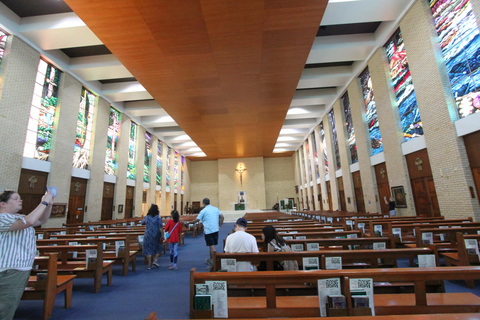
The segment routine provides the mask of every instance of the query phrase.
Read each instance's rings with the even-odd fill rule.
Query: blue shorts
[[[207,247],[208,246],[213,246],[218,244],[218,236],[219,232],[218,231],[210,234],[205,234],[205,239]]]

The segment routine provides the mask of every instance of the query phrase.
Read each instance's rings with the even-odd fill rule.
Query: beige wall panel
[[[329,167],[329,178],[331,189],[332,204],[332,208],[328,208],[328,194],[325,194],[326,196],[325,210],[329,210],[332,211],[336,210],[340,210],[337,182],[336,173],[336,163],[333,143],[332,134],[332,130],[329,118],[327,113],[323,119],[323,123],[325,135],[325,142],[326,146],[323,147],[327,150],[328,163]]]
[[[137,128],[137,136],[136,147],[137,145],[136,154],[136,172],[135,187],[134,206],[133,217],[139,217],[146,214],[148,212],[148,208],[143,212],[142,200],[143,194],[143,179],[144,165],[145,143],[145,128],[139,125]]]
[[[265,178],[266,209],[271,208],[282,199],[295,197],[294,180],[294,166],[292,157],[285,158],[264,158]]]
[[[121,205],[125,206],[126,194],[127,173],[128,161],[129,139],[130,132],[131,120],[126,114],[122,114],[121,121],[121,130],[119,139],[118,154],[118,162],[116,176],[117,176],[117,180],[115,191],[115,202],[114,202],[116,214],[113,216],[117,219],[124,218],[125,214],[125,210],[123,213],[118,213],[118,206]]]
[[[212,205],[218,207],[219,205],[219,182],[218,161],[191,161],[191,170],[190,174],[191,184],[191,201],[201,201],[205,198],[209,198]]]

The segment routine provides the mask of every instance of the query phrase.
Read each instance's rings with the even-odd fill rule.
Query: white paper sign
[[[436,263],[435,254],[427,254],[423,255],[418,255],[418,264],[420,268],[429,267],[436,267]]]
[[[228,318],[228,310],[227,287],[227,281],[206,281],[205,283],[211,288],[213,304],[214,306],[214,318]]]
[[[377,243],[373,243],[373,249],[375,250],[386,249],[386,243],[384,242],[375,242]]]
[[[325,268],[328,270],[341,270],[342,268],[342,258],[340,257],[325,257]]]
[[[71,246],[78,245],[78,242],[68,242],[68,245],[73,245]],[[77,252],[72,252],[72,258],[75,258],[73,259],[77,258]]]
[[[340,295],[341,293],[340,282],[340,278],[330,278],[326,279],[319,279],[317,282],[319,302],[320,312],[321,317],[327,317],[326,310],[326,306],[328,299],[328,295]]]
[[[319,243],[307,243],[307,251],[319,251]]]
[[[303,266],[303,270],[319,270],[319,258],[317,257],[304,257],[302,258]]]
[[[295,239],[301,240],[305,240],[306,238],[306,236],[296,236]]]
[[[221,259],[221,269],[226,270],[228,271],[226,272],[235,272],[236,270],[236,259]]]
[[[401,228],[392,228],[392,233],[394,238],[398,238],[400,243],[401,241],[402,243],[402,232]]]
[[[291,247],[292,251],[304,251],[304,245],[302,244],[291,244]]]
[[[464,239],[465,245],[467,252],[467,254],[476,254],[480,261],[480,254],[477,240],[475,239]]]
[[[374,233],[379,233],[380,236],[384,236],[383,235],[382,225],[374,225]]]
[[[431,232],[424,232],[426,233],[422,233],[422,243],[428,245],[434,244],[433,243],[433,233]]]
[[[120,252],[123,250],[124,253],[126,249],[125,248],[125,241],[121,240],[123,241],[115,241],[115,247],[116,257],[120,256],[119,255],[119,251]]]
[[[364,233],[365,231],[365,223],[363,222],[359,222],[358,224],[357,222],[358,229],[363,231]]]

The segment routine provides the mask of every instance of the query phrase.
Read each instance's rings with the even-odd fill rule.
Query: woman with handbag
[[[159,267],[157,260],[162,251],[163,242],[162,237],[162,221],[159,215],[159,210],[157,205],[152,204],[147,214],[143,219],[141,223],[142,225],[146,225],[143,244],[143,254],[147,256],[148,271],[154,267]],[[151,260],[153,255],[153,261]]]
[[[171,213],[171,217],[166,224],[165,229],[165,238],[167,242],[168,240],[170,251],[170,264],[168,268],[170,270],[177,270],[178,251],[178,247],[180,236],[181,231],[182,233],[182,225],[180,222],[179,214],[177,210],[173,210]]]

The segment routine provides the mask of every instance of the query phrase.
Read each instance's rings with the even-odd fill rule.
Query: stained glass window
[[[166,171],[166,188],[170,188],[170,176],[171,158],[171,149],[168,145],[167,148],[167,154]]]
[[[323,122],[321,122],[319,126],[320,126],[320,135],[322,140],[323,150],[324,164],[325,170],[325,174],[329,174],[329,169],[328,158],[326,142],[324,129]]]
[[[316,179],[318,179],[320,178],[319,165],[319,161],[317,144],[316,143],[315,132],[312,132],[311,136],[313,147],[313,153],[315,165]]]
[[[183,155],[181,158],[181,166],[182,164],[181,171],[181,191],[184,192],[185,190],[184,179],[185,163],[185,158]]]
[[[117,158],[118,138],[120,134],[121,120],[121,113],[114,108],[110,108],[109,124],[108,129],[107,143],[105,163],[105,173],[111,175],[115,175],[117,166]]]
[[[3,60],[3,58],[5,50],[6,43],[8,36],[4,31],[0,29],[0,65]]]
[[[146,184],[150,182],[150,167],[152,151],[152,135],[146,131],[145,136],[145,146],[144,165],[143,180]]]
[[[60,80],[61,72],[50,64],[40,59],[38,67],[28,125],[26,138],[23,155],[29,158],[33,158],[47,161],[50,153],[54,127],[55,114],[58,100],[58,87]]]
[[[299,153],[300,161],[300,168],[303,168],[303,183],[307,183],[306,171],[304,157],[304,146],[302,145],[299,150],[300,150],[300,155]]]
[[[430,5],[436,29],[447,70],[460,118],[479,112],[480,106],[480,36],[476,19],[469,0],[429,0]]]
[[[352,164],[358,162],[358,158],[357,151],[356,141],[354,129],[352,118],[348,92],[346,92],[341,98],[342,103],[344,112],[345,121],[348,145],[349,149],[351,162]]]
[[[173,172],[174,180],[174,190],[178,190],[178,173],[179,157],[179,153],[176,151],[174,151],[174,174]]]
[[[383,152],[383,147],[379,123],[376,110],[376,106],[371,78],[367,67],[364,71],[360,76],[361,85],[365,107],[365,116],[369,131],[370,141],[371,141],[372,155],[375,155],[379,153]]]
[[[127,179],[130,179],[135,180],[136,176],[136,165],[135,161],[136,155],[136,151],[137,129],[137,124],[133,122],[131,122],[130,132],[129,139],[128,165],[127,168]]]
[[[156,185],[157,185],[161,186],[162,182],[162,155],[163,145],[162,141],[158,140],[157,156],[157,160],[156,179]]]
[[[94,111],[95,108],[96,96],[83,87],[82,89],[82,94],[80,99],[80,103],[77,123],[76,136],[74,148],[73,167],[83,169],[88,169],[90,154],[92,132]]]
[[[341,169],[341,165],[340,158],[338,141],[336,128],[335,121],[334,111],[332,110],[331,110],[328,115],[332,130],[332,137],[334,148],[335,157],[336,163],[336,168],[337,170]]]
[[[302,167],[301,163],[302,159],[301,155],[302,149],[302,145],[297,151],[297,156],[298,170],[299,180],[299,184],[302,184],[302,172],[301,167]]]
[[[310,156],[310,145],[308,139],[305,141],[306,155],[307,158],[306,165],[307,182],[312,181],[311,166],[311,160],[312,160]]]
[[[405,141],[423,135],[423,129],[415,93],[412,79],[402,35],[399,29],[386,45],[386,53],[389,64],[390,72],[401,122],[403,132]]]

